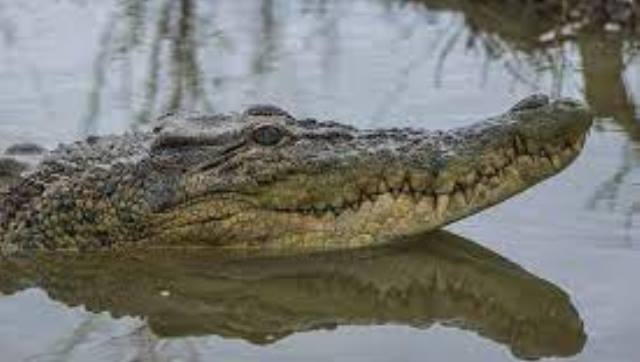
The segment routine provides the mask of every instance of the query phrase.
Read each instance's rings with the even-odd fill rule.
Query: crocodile
[[[594,117],[585,105],[578,101],[536,94],[524,99],[504,113],[467,126],[446,130],[429,130],[412,128],[360,129],[334,121],[295,118],[282,109],[271,105],[249,106],[244,112],[222,115],[170,114],[159,118],[148,130],[129,132],[122,135],[95,136],[60,146],[44,155],[39,163],[7,187],[0,201],[0,249],[3,255],[37,251],[84,251],[129,248],[218,248],[244,250],[310,251],[359,247],[388,242],[402,236],[433,230],[490,207],[561,171],[579,155]]]

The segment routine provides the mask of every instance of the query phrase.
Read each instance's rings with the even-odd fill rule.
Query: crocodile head
[[[353,247],[388,240],[396,236],[434,229],[493,205],[560,171],[578,155],[591,122],[591,115],[582,105],[569,100],[550,100],[543,96],[533,96],[522,101],[505,114],[463,128],[447,131],[428,131],[407,129],[359,130],[338,123],[297,120],[278,108],[267,106],[252,107],[243,114],[239,123],[230,118],[218,121],[215,127],[209,126],[210,118],[194,119],[183,123],[171,121],[170,126],[159,131],[152,150],[158,159],[170,159],[184,167],[177,193],[173,187],[157,206],[154,218],[159,225],[155,237],[174,240],[196,240],[236,246],[265,245],[299,248]]]
[[[359,246],[387,241],[399,236],[437,228],[496,204],[562,170],[579,154],[593,118],[585,107],[571,100],[550,100],[544,96],[531,96],[503,114],[466,127],[445,131],[431,131],[412,129],[360,130],[338,123],[295,119],[284,111],[272,106],[253,106],[240,115],[227,116],[173,117],[162,118],[153,131],[145,134],[87,140],[74,148],[54,152],[27,181],[15,188],[0,212],[5,241],[19,248],[77,248],[122,244],[127,241],[145,241],[142,245],[210,245],[241,248],[328,249]],[[25,196],[25,183],[34,191]]]

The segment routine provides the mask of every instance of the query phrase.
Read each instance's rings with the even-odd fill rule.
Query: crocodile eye
[[[255,129],[252,135],[253,140],[257,143],[264,146],[273,146],[278,144],[286,136],[285,131],[278,127],[270,125],[266,125]]]

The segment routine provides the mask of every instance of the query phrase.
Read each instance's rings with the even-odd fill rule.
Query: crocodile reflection
[[[432,234],[415,236],[405,242],[377,248],[320,254],[289,256],[234,257],[206,251],[147,251],[139,254],[125,253],[57,255],[42,255],[25,259],[4,259],[0,265],[0,290],[10,292],[28,286],[41,286],[53,297],[70,305],[84,304],[91,311],[109,311],[114,315],[141,315],[147,317],[151,329],[160,336],[178,336],[212,334],[233,338],[241,338],[256,344],[269,344],[296,332],[334,328],[340,325],[368,325],[393,324],[428,329],[433,323],[473,331],[486,338],[508,346],[514,355],[521,358],[574,355],[581,350],[586,340],[582,322],[566,293],[556,286],[529,273],[517,265],[471,241],[447,232],[441,231]]]

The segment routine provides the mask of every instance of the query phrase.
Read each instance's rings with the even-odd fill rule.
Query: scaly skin
[[[214,246],[227,248],[301,251],[356,247],[389,241],[399,236],[435,229],[486,208],[524,190],[566,167],[578,155],[593,119],[585,107],[571,100],[553,100],[537,95],[525,99],[504,114],[466,127],[445,131],[430,131],[410,129],[360,130],[337,123],[300,120],[273,106],[254,106],[240,115],[187,117],[171,116],[161,119],[153,131],[100,138],[95,137],[53,150],[34,170],[10,187],[0,204],[0,244],[3,254],[36,250],[90,250],[121,247],[165,248]]]

